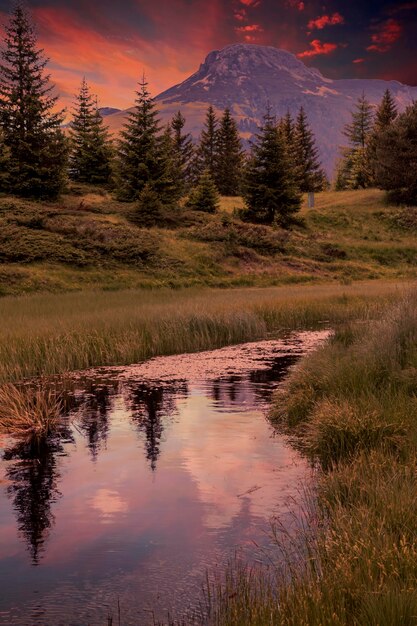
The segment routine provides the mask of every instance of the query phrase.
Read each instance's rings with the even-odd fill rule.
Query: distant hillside
[[[276,48],[249,44],[237,44],[210,53],[197,72],[181,83],[160,94],[157,98],[162,120],[166,123],[180,108],[187,120],[187,129],[196,139],[201,131],[207,106],[211,103],[219,113],[229,106],[237,120],[243,140],[249,140],[253,136],[269,102],[278,116],[282,116],[289,110],[295,115],[301,105],[305,108],[317,139],[323,163],[328,173],[332,175],[339,147],[343,142],[342,128],[350,118],[350,112],[357,98],[364,92],[371,103],[377,104],[387,88],[391,90],[401,111],[417,97],[417,87],[410,87],[395,81],[356,79],[333,80],[326,78],[316,69],[307,67],[291,53]],[[112,131],[118,133],[125,118],[126,110],[112,115],[107,120]]]

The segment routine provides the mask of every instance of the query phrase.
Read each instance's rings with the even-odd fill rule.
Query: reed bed
[[[309,512],[297,537],[275,533],[275,549],[271,550],[270,558],[276,560],[278,573],[272,577],[264,568],[250,569],[240,564],[232,564],[225,579],[210,581],[208,598],[209,625],[221,626],[416,626],[417,620],[417,294],[410,294],[375,322],[351,325],[337,332],[331,342],[303,361],[293,373],[288,387],[278,395],[273,416],[280,426],[296,436],[301,447],[319,467],[318,482],[310,500]]]
[[[324,323],[333,324],[359,317],[374,317],[386,303],[398,297],[408,284],[388,282],[370,282],[348,285],[339,284],[258,289],[214,290],[207,289],[107,292],[86,292],[58,295],[41,295],[0,299],[0,382],[15,382],[31,377],[52,375],[99,366],[124,365],[138,362],[154,356],[203,350],[266,337],[269,333],[300,328],[307,329]]]
[[[62,406],[61,402],[54,390],[46,387],[39,387],[35,388],[24,386],[19,387],[13,384],[7,383],[0,386],[0,433],[10,435],[26,443],[38,441],[57,429],[60,421]]]

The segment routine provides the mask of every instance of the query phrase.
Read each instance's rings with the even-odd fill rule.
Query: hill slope
[[[317,194],[317,209],[309,210],[304,206],[301,215],[305,223],[290,232],[243,223],[233,215],[233,209],[242,205],[241,199],[222,198],[222,210],[214,216],[182,210],[167,216],[168,228],[139,228],[130,221],[132,206],[116,202],[105,192],[93,192],[86,188],[83,195],[67,194],[58,203],[42,205],[9,198],[0,198],[0,295],[25,293],[37,291],[69,291],[79,289],[118,289],[136,287],[183,286],[200,285],[221,287],[250,285],[259,286],[296,283],[340,281],[386,278],[415,278],[417,274],[417,210],[409,208],[404,211],[385,207],[382,193],[375,190]]]
[[[323,163],[328,173],[332,174],[339,147],[343,142],[342,128],[350,118],[350,111],[358,97],[364,92],[371,103],[377,104],[387,88],[391,90],[401,111],[417,97],[417,87],[408,87],[396,81],[357,79],[331,80],[323,76],[318,70],[308,67],[291,53],[276,48],[249,44],[235,44],[209,54],[196,73],[181,83],[160,94],[156,99],[164,122],[168,121],[180,108],[187,120],[187,129],[196,138],[201,130],[208,104],[212,105],[220,112],[229,106],[237,120],[243,138],[247,140],[253,136],[269,102],[277,115],[282,116],[289,110],[294,114],[304,105],[318,141]],[[114,132],[118,132],[125,119],[126,111],[109,116],[106,121]]]

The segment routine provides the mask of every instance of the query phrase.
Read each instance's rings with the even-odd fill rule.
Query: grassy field
[[[248,570],[238,564],[232,565],[225,581],[213,585],[210,598],[211,624],[220,626],[414,626],[417,622],[417,387],[417,296],[414,292],[392,307],[378,321],[349,325],[337,332],[331,342],[309,357],[294,371],[288,388],[277,397],[273,419],[294,436],[305,453],[322,468],[318,475],[318,485],[310,500],[301,532],[289,540],[276,532],[277,560],[283,557],[288,569],[274,581],[264,570]]]
[[[417,213],[415,209],[395,209],[385,206],[382,192],[374,190],[317,194],[315,209],[309,210],[304,205],[301,215],[303,223],[290,232],[242,223],[233,213],[244,205],[240,198],[222,198],[221,209],[215,216],[179,209],[167,213],[164,228],[141,228],[133,223],[134,205],[117,202],[104,190],[80,186],[72,188],[58,203],[40,204],[9,197],[0,197],[0,295],[16,295],[37,292],[59,292],[94,289],[113,290],[118,289],[201,286],[222,287],[264,286],[316,282],[411,278],[417,275]]]
[[[194,288],[185,290],[138,290],[114,292],[88,292],[7,297],[0,299],[0,382],[19,381],[26,377],[49,375],[101,365],[129,364],[157,355],[196,351],[266,337],[268,333],[297,328],[305,329],[324,324],[332,324],[362,316],[374,316],[386,302],[399,298],[408,283],[384,281],[372,281],[348,285],[339,284],[222,290]]]

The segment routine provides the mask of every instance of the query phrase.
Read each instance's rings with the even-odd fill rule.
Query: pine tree
[[[77,97],[70,129],[71,147],[69,165],[70,178],[77,181],[95,184],[108,184],[112,171],[111,165],[112,151],[108,130],[98,109],[96,100],[91,93],[84,77]]]
[[[19,195],[38,198],[56,198],[65,184],[65,173],[67,157],[67,143],[61,128],[63,120],[63,112],[53,112],[58,98],[52,94],[53,88],[45,71],[48,60],[37,46],[37,37],[29,15],[20,3],[13,11],[5,31],[4,45],[1,53],[2,63],[0,67],[0,121],[4,132],[5,142],[10,151],[10,167],[9,172],[10,190]]]
[[[350,145],[353,149],[358,148],[365,148],[372,128],[373,118],[372,108],[364,93],[359,98],[352,113],[352,122],[346,125],[344,129],[343,134],[348,138]]]
[[[170,205],[176,204],[183,194],[183,183],[182,176],[183,172],[178,152],[177,152],[171,124],[168,122],[160,139],[161,176],[158,185],[159,193],[165,204]]]
[[[288,227],[294,220],[294,215],[300,208],[301,201],[289,163],[284,141],[278,129],[274,118],[268,110],[264,118],[264,122],[256,137],[256,142],[253,146],[251,158],[248,163],[244,195],[247,207],[242,218],[253,223],[270,224],[277,223],[284,227]]]
[[[394,122],[398,115],[398,111],[393,97],[389,89],[387,89],[376,112],[374,124],[368,141],[366,153],[368,167],[372,184],[374,184],[378,165],[376,161],[376,148],[378,141],[379,135],[383,132]]]
[[[244,155],[238,130],[235,120],[232,118],[229,108],[224,111],[217,134],[217,153],[215,163],[215,180],[220,194],[227,196],[236,196],[240,194],[242,180]]]
[[[318,151],[313,133],[308,123],[304,109],[301,107],[298,115],[293,133],[293,157],[298,187],[302,193],[315,192],[322,191],[327,185],[327,181],[325,173],[322,168],[319,160]]]
[[[129,113],[127,121],[121,133],[121,139],[119,143],[118,158],[118,195],[120,200],[131,201],[138,199],[146,183],[150,183],[155,192],[160,193],[161,182],[163,188],[164,168],[164,160],[161,153],[161,141],[159,136],[160,126],[155,104],[148,90],[148,84],[143,76],[136,94],[134,110]]]
[[[207,168],[200,177],[197,187],[193,189],[187,202],[187,206],[192,209],[209,213],[213,213],[218,209],[219,203],[219,196],[218,191],[211,174]]]
[[[398,114],[398,110],[394,99],[390,90],[388,88],[385,92],[380,104],[376,111],[373,132],[379,132],[386,129],[397,118]]]
[[[201,133],[196,155],[196,171],[200,174],[208,169],[214,180],[215,176],[216,161],[217,157],[218,121],[212,106],[210,106],[207,112],[204,127]]]
[[[338,188],[349,189],[369,188],[373,181],[372,167],[370,161],[368,148],[373,124],[373,114],[371,106],[363,94],[358,100],[352,113],[352,122],[346,125],[343,132],[345,136],[349,139],[349,146],[346,148],[342,148],[342,161],[339,165],[339,172],[344,172],[343,176],[338,176],[338,184],[343,186]]]
[[[149,227],[161,224],[164,220],[163,207],[159,194],[154,190],[151,183],[146,183],[140,193],[135,208],[132,220],[139,226],[144,227]]]
[[[387,191],[389,199],[395,202],[417,206],[417,178],[416,174],[417,154],[417,103],[414,104],[401,114],[379,134],[376,141],[375,176],[378,187]]]
[[[192,178],[192,165],[194,154],[194,148],[191,136],[189,133],[183,133],[186,121],[180,111],[173,117],[171,124],[174,134],[174,148],[179,167],[179,176],[178,183],[182,196],[190,185]]]

